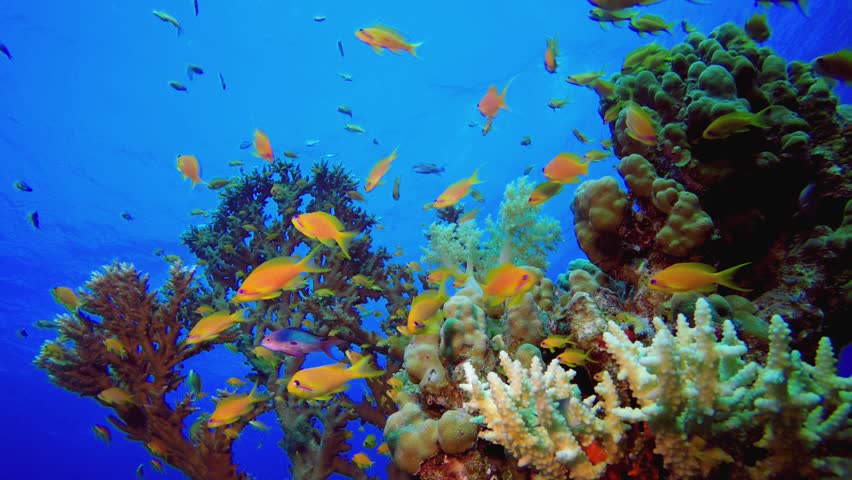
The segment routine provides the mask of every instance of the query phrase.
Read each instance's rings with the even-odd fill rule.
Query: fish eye
[[[529,275],[527,274],[526,274],[522,276],[522,280],[527,280],[529,279]]]
[[[650,283],[653,284],[657,284],[657,280],[656,279],[652,279]]]
[[[292,341],[290,343],[289,341],[290,345],[295,346],[299,345],[298,344],[298,342]]]
[[[297,380],[293,380],[294,387],[295,386],[300,386],[300,382]]]
[[[238,291],[238,295],[239,293],[240,295],[245,294],[245,290],[243,289],[239,289]]]

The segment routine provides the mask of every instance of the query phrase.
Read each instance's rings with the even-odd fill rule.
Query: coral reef
[[[56,321],[59,337],[44,344],[35,362],[38,367],[48,372],[51,380],[59,386],[87,397],[96,398],[116,413],[108,418],[114,426],[125,433],[128,439],[144,443],[150,452],[194,479],[249,479],[233,465],[231,446],[234,440],[226,436],[223,429],[192,428],[189,438],[183,433],[187,419],[197,409],[192,405],[195,398],[191,393],[184,394],[173,406],[165,397],[179,388],[187,377],[181,373],[182,362],[209,348],[201,345],[185,345],[180,342],[181,330],[190,326],[190,306],[198,288],[192,271],[176,266],[172,267],[169,280],[160,294],[149,290],[148,279],[128,264],[113,264],[94,274],[85,286],[81,307],[73,314],[62,314]],[[265,404],[232,425],[237,433],[266,408]],[[110,389],[121,389],[115,397],[105,394]],[[232,334],[225,334],[220,341],[234,338]]]
[[[754,264],[742,274],[747,285],[761,286],[751,299],[761,317],[773,312],[784,316],[796,332],[794,343],[810,356],[817,348],[816,339],[826,334],[839,344],[847,344],[852,337],[843,325],[851,310],[844,290],[851,280],[843,211],[852,196],[848,141],[848,116],[843,115],[828,81],[814,74],[809,63],[786,61],[750,40],[741,28],[729,23],[716,28],[708,37],[696,31],[668,51],[655,44],[635,50],[621,73],[614,76],[614,92],[601,95],[599,113],[609,120],[619,171],[629,191],[623,193],[612,178],[585,181],[577,190],[572,207],[575,214],[575,231],[580,247],[606,274],[638,289],[624,309],[650,318],[663,297],[647,289],[649,276],[676,262],[697,261],[715,265],[734,265],[748,261]],[[655,127],[656,140],[648,145],[628,136],[626,118],[630,102],[641,107]],[[721,117],[735,112],[749,123],[744,127],[733,126]],[[666,61],[649,63],[647,68],[637,67],[636,59],[661,54]]]

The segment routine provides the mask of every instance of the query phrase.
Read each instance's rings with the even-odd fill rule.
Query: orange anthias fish
[[[352,456],[352,463],[356,466],[361,469],[365,469],[370,468],[373,464],[372,460],[363,452],[359,452]]]
[[[70,288],[59,286],[60,287],[55,287],[50,290],[51,294],[56,302],[73,313],[79,306],[79,300],[76,294]]]
[[[478,109],[481,114],[487,118],[495,118],[501,109],[509,110],[509,108],[505,102],[505,98],[507,90],[515,78],[513,76],[506,85],[501,93],[498,94],[497,87],[492,84],[485,95],[478,104]]]
[[[460,180],[451,185],[437,198],[433,204],[434,208],[441,209],[455,205],[457,203],[470,192],[472,186],[483,183],[477,177],[479,169],[477,169],[469,178]]]
[[[245,321],[245,309],[241,309],[236,312],[232,313],[226,310],[215,312],[204,317],[195,324],[187,336],[186,343],[190,345],[217,338],[219,334],[223,332],[235,324]]]
[[[422,42],[412,44],[406,41],[403,35],[399,32],[389,27],[381,25],[375,25],[372,27],[362,28],[355,32],[356,37],[363,42],[371,46],[374,52],[381,55],[385,48],[396,54],[400,54],[404,51],[410,53],[412,56],[417,57],[416,48],[422,45]]]
[[[253,142],[255,149],[254,155],[263,159],[271,163],[274,161],[274,155],[269,138],[263,131],[256,129],[254,133],[254,142]]]
[[[488,305],[496,305],[509,298],[515,297],[519,297],[533,288],[538,280],[533,273],[509,263],[505,263],[490,270],[486,276],[485,282],[481,285]]]
[[[381,159],[375,164],[366,180],[365,191],[368,192],[372,191],[377,185],[379,185],[382,178],[388,171],[392,162],[397,158],[397,149],[395,148],[389,156]]]
[[[588,162],[583,163],[578,155],[571,153],[560,153],[553,158],[543,169],[544,175],[551,181],[565,184],[570,183],[579,183],[578,175],[588,175]]]
[[[442,307],[449,299],[443,282],[438,290],[428,290],[418,295],[412,300],[411,309],[408,315],[407,322],[408,331],[410,335],[415,335],[427,333],[435,333],[440,328],[441,312]]]
[[[118,387],[112,387],[100,392],[97,396],[102,402],[109,404],[117,405],[135,402],[135,398],[124,390]]]
[[[102,425],[97,424],[92,427],[95,436],[103,441],[108,445],[110,445],[111,439],[111,434],[110,430],[106,427]]]
[[[652,146],[657,144],[657,136],[653,122],[647,113],[636,103],[630,102],[625,109],[625,115],[626,133],[635,140],[645,145]]]
[[[551,73],[555,73],[558,65],[557,62],[557,58],[559,54],[558,49],[558,36],[553,37],[552,39],[548,38],[547,41],[547,47],[545,52],[544,61],[545,68],[547,72]]]
[[[544,203],[562,191],[564,184],[559,182],[549,181],[538,184],[531,193],[527,203],[530,205],[539,205]]]
[[[242,303],[275,298],[281,295],[283,290],[294,290],[300,288],[303,280],[298,276],[303,273],[327,273],[329,269],[320,267],[311,261],[312,257],[320,250],[321,246],[316,246],[308,255],[301,259],[295,256],[288,256],[273,258],[256,267],[241,284],[236,296],[230,301],[234,303]]]
[[[348,248],[352,240],[361,232],[351,231],[344,231],[344,225],[333,215],[323,212],[313,212],[310,213],[294,215],[292,218],[292,223],[296,229],[308,237],[319,241],[324,245],[331,247],[336,243],[340,248],[345,258],[351,259]]]
[[[349,380],[361,378],[375,378],[383,375],[385,371],[375,370],[370,366],[371,356],[364,356],[359,359],[348,369],[344,363],[304,369],[296,372],[287,384],[287,389],[290,394],[305,400],[326,400],[331,399],[332,395],[347,390]]]
[[[195,156],[191,155],[179,155],[177,158],[177,168],[183,175],[184,179],[191,178],[193,189],[197,183],[207,184],[200,177],[200,166]]]
[[[717,273],[715,268],[709,265],[701,263],[677,263],[656,274],[651,280],[649,285],[651,289],[667,293],[677,293],[693,291],[706,292],[714,290],[716,284],[738,291],[747,292],[752,290],[742,288],[736,285],[733,279],[737,270],[752,263],[747,262]]]
[[[256,383],[251,391],[248,395],[232,395],[218,401],[215,409],[208,421],[207,428],[214,428],[233,423],[241,417],[251,412],[254,404],[266,400],[265,396],[255,394],[258,384]]]

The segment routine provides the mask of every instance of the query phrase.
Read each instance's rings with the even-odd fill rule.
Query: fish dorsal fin
[[[295,259],[289,256],[281,256],[283,257],[278,257],[268,260],[257,267],[251,272],[253,273],[259,271],[265,270],[270,268],[290,265],[294,265],[299,262],[300,259]]]
[[[704,272],[711,273],[715,273],[716,269],[713,266],[702,263],[692,262],[688,262],[684,263],[681,263],[677,265],[682,268],[687,268]]]
[[[400,38],[403,38],[403,34],[397,30],[393,28],[386,25],[380,24],[376,24],[372,27],[378,29],[387,33],[389,33]]]
[[[505,272],[510,269],[515,268],[515,266],[511,263],[507,262],[502,264],[499,266],[494,268],[487,273],[485,280],[485,284],[489,284],[493,282],[499,275]]]

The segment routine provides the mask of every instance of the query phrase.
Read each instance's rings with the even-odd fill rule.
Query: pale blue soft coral
[[[484,231],[476,226],[476,219],[459,225],[453,224],[432,223],[425,233],[429,241],[428,247],[422,249],[424,254],[420,261],[430,267],[451,266],[463,266],[468,270],[483,274],[493,267],[508,260],[517,265],[526,265],[544,269],[548,266],[547,257],[562,242],[561,225],[557,219],[541,213],[542,205],[529,205],[528,199],[536,185],[525,176],[507,184],[497,219],[486,218],[487,236],[483,242]]]

